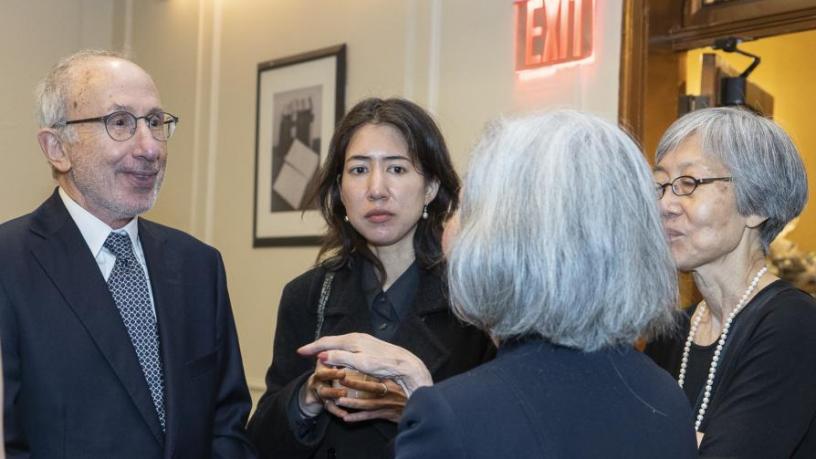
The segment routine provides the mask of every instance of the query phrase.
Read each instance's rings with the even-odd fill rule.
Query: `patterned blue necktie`
[[[116,256],[116,261],[107,282],[110,291],[126,327],[148,385],[163,432],[165,428],[164,380],[159,350],[160,346],[156,320],[153,311],[146,277],[140,264],[134,255],[129,235],[111,232],[103,245]]]

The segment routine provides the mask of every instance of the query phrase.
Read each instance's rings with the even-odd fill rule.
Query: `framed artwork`
[[[253,231],[253,247],[317,245],[326,225],[317,209],[317,203],[309,200],[312,189],[318,178],[319,167],[327,156],[328,146],[336,124],[343,116],[345,109],[345,44],[263,62],[257,66],[256,144]]]

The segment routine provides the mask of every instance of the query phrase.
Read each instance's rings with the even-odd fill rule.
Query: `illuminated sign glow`
[[[516,0],[516,71],[526,71],[548,67],[558,68],[570,64],[576,64],[593,60],[593,0]],[[546,74],[551,72],[534,72],[538,74]]]

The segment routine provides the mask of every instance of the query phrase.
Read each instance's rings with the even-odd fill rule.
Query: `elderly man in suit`
[[[66,58],[47,75],[37,90],[41,128],[36,136],[59,186],[45,202],[32,213],[0,225],[0,331],[4,369],[5,450],[9,457],[169,458],[254,457],[254,452],[243,431],[250,404],[220,253],[188,235],[138,217],[154,205],[165,171],[168,141],[179,119],[163,110],[156,87],[149,74],[132,62],[110,52],[83,51]]]

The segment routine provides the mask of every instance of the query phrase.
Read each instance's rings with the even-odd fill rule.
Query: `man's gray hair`
[[[539,336],[557,344],[588,351],[616,345],[630,345],[639,337],[671,327],[677,300],[676,271],[661,225],[651,171],[635,143],[619,128],[595,116],[573,111],[563,110],[494,122],[475,148],[463,192],[460,233],[454,243],[449,263],[450,288],[454,310],[460,318],[486,331],[501,342],[516,337]]]
[[[738,213],[744,216],[755,215],[768,218],[760,227],[760,236],[763,248],[766,253],[770,244],[788,222],[800,214],[807,201],[808,192],[807,175],[798,150],[784,130],[773,121],[745,109],[726,107],[704,109],[692,112],[675,121],[664,134],[659,143],[656,154],[656,162],[691,138],[696,137],[702,152],[719,160],[728,168],[733,179]]]
[[[36,119],[41,128],[51,127],[65,120],[67,109],[67,98],[70,94],[71,72],[76,65],[90,59],[107,57],[125,59],[120,53],[106,50],[82,50],[64,58],[54,66],[44,78],[40,81],[35,90],[35,97],[36,101],[35,110]]]

